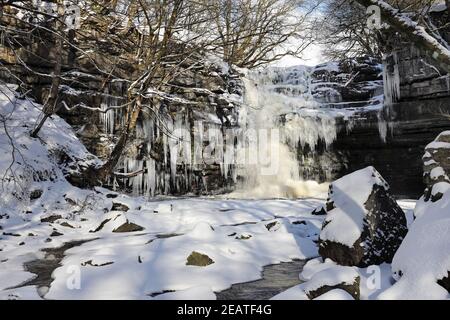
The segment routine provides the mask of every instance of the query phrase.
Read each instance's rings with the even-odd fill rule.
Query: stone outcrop
[[[143,227],[131,222],[128,221],[118,227],[115,229],[111,231],[115,233],[116,233],[135,232],[144,230],[144,228]]]
[[[343,108],[346,107],[357,107],[366,106],[373,97],[383,93],[382,65],[376,59],[365,56],[356,58],[343,60],[335,62],[321,64],[313,68],[311,75],[311,92],[317,101],[325,104],[329,107]]]
[[[450,81],[449,75],[440,77],[440,85],[436,86],[428,84],[430,80],[417,80],[414,84],[428,89],[428,93],[421,96],[416,94],[410,95],[405,87],[410,85],[400,83],[401,94],[399,100],[394,103],[385,115],[376,110],[366,110],[356,111],[350,123],[344,119],[338,120],[337,139],[328,147],[321,141],[313,152],[308,148],[298,149],[302,176],[306,179],[312,179],[320,181],[331,181],[344,175],[369,165],[375,166],[383,176],[389,179],[392,193],[397,197],[403,197],[416,198],[421,195],[425,186],[422,179],[422,163],[421,158],[425,146],[444,130],[450,130],[450,122],[448,116],[450,112],[450,92],[444,84]],[[399,76],[403,80],[403,73]]]
[[[304,290],[308,298],[312,300],[326,293],[336,289],[340,289],[343,290],[352,296],[356,300],[360,300],[360,277],[357,271],[353,267],[334,266],[318,272],[308,281],[304,285]]]
[[[339,179],[331,184],[326,206],[327,215],[322,227],[319,239],[319,253],[324,259],[329,258],[341,265],[365,267],[369,265],[392,261],[393,256],[400,245],[407,232],[407,228],[405,215],[390,193],[388,184],[373,167],[367,167]]]
[[[330,181],[368,165],[373,165],[389,180],[392,194],[398,197],[416,198],[421,195],[425,186],[422,180],[422,166],[421,157],[425,146],[444,130],[450,130],[450,123],[448,115],[450,111],[450,76],[435,63],[428,53],[420,51],[408,38],[404,38],[397,34],[390,34],[385,38],[389,39],[390,54],[386,56],[384,78],[390,77],[391,83],[399,87],[394,99],[385,99],[385,108],[381,113],[376,110],[368,110],[359,104],[353,106],[360,109],[350,123],[344,119],[339,124],[337,139],[327,149],[322,142],[313,152],[307,148],[299,150],[303,178],[325,181]],[[443,38],[450,42],[450,30],[447,24],[449,11],[442,5],[439,9],[430,10],[430,18],[436,26],[443,26],[438,30]],[[341,66],[337,66],[339,70],[334,78],[327,74],[324,80],[329,79],[335,80],[345,69]],[[351,97],[346,101],[353,102],[355,98]],[[386,87],[387,92],[396,89]],[[372,79],[374,73],[368,78]]]

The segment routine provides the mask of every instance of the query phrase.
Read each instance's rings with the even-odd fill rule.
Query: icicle
[[[384,93],[384,105],[390,108],[394,102],[400,98],[400,80],[397,54],[394,52],[392,55],[392,71],[388,70],[385,65],[383,69]],[[384,58],[385,64],[386,64],[387,58]]]
[[[389,132],[393,132],[394,123],[389,121],[389,119],[391,112],[391,108],[395,102],[400,99],[400,80],[398,58],[396,51],[389,58],[384,56],[383,78],[384,92],[383,109],[377,114],[378,118],[378,126],[380,137],[385,143]],[[390,62],[390,66],[388,65]]]
[[[377,113],[378,121],[378,128],[381,140],[384,142],[386,142],[387,137],[388,127],[386,120],[384,118],[383,114],[383,110],[379,110],[381,111]]]

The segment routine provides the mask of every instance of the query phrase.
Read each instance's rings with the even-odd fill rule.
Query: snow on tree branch
[[[427,52],[429,52],[431,57],[439,63],[444,70],[450,73],[450,50],[427,32],[424,27],[420,25],[383,0],[355,0],[360,4],[366,7],[373,5],[379,6],[383,21],[384,20],[391,25],[396,30],[408,37],[420,48]]]

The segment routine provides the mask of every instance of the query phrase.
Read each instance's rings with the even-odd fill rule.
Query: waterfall
[[[241,113],[240,125],[244,130],[244,149],[238,161],[239,167],[238,174],[244,179],[232,196],[235,197],[274,198],[294,198],[312,196],[325,193],[328,188],[328,184],[319,184],[314,181],[304,181],[300,179],[297,152],[299,146],[308,146],[313,150],[321,138],[327,145],[331,144],[336,137],[336,126],[334,118],[325,112],[321,111],[318,105],[309,92],[307,83],[299,83],[308,79],[307,74],[307,69],[299,68],[290,70],[280,69],[269,69],[262,72],[248,72],[243,80],[245,90],[244,109]]]

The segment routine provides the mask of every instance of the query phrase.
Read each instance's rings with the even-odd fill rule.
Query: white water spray
[[[328,183],[320,184],[314,181],[303,181],[299,175],[299,164],[297,160],[296,151],[299,145],[303,146],[308,145],[311,149],[315,148],[318,141],[322,138],[328,145],[336,138],[336,130],[334,118],[322,114],[316,109],[318,105],[307,92],[293,92],[289,90],[292,80],[292,75],[281,79],[274,69],[263,73],[248,73],[243,80],[245,88],[245,110],[241,111],[241,127],[245,128],[246,145],[241,155],[247,158],[238,160],[238,164],[244,164],[237,173],[245,179],[237,190],[230,195],[234,197],[257,198],[294,198],[316,196],[321,196],[328,191]],[[252,157],[258,160],[254,162],[250,161]]]

